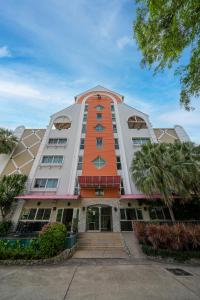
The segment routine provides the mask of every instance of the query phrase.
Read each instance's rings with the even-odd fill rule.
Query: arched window
[[[96,110],[100,111],[104,109],[104,108],[102,105],[98,105],[94,108],[96,108]]]
[[[67,116],[63,116],[56,118],[54,121],[53,125],[54,129],[62,130],[63,129],[69,129],[71,126],[71,122]]]
[[[141,117],[137,116],[131,116],[128,120],[128,128],[131,129],[143,129],[147,128],[147,125],[145,121]]]
[[[103,131],[104,129],[104,128],[101,124],[97,124],[99,125],[96,125],[95,130],[98,131]]]

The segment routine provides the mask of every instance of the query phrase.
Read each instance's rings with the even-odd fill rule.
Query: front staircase
[[[88,232],[84,233],[79,233],[78,242],[78,250],[94,250],[113,251],[119,250],[121,251],[125,251],[123,239],[121,233],[105,232]]]

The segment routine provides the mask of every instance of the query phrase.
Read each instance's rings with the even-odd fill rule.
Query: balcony
[[[81,188],[102,188],[109,187],[120,188],[121,176],[78,176],[78,181]]]

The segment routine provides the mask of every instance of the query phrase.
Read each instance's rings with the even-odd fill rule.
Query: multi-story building
[[[61,222],[67,225],[69,230],[78,225],[79,232],[92,231],[112,231],[116,232],[131,229],[131,220],[166,219],[170,218],[168,211],[165,207],[149,207],[147,197],[137,190],[130,174],[130,168],[134,152],[139,150],[141,145],[150,140],[152,143],[182,141],[189,141],[189,137],[180,125],[173,128],[152,128],[148,115],[124,103],[124,96],[100,86],[98,86],[75,97],[75,103],[51,116],[47,129],[26,129],[22,127],[18,127],[15,132],[20,141],[10,157],[1,156],[1,174],[7,174],[20,173],[28,175],[27,190],[26,194],[18,196],[13,214],[12,219],[18,230],[26,228],[38,231],[45,222]]]

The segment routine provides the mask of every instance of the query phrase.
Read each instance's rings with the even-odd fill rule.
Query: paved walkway
[[[135,264],[131,259],[127,260],[103,259],[97,260],[89,259],[82,263],[77,259],[72,259],[67,261],[65,265],[55,266],[32,266],[27,267],[7,266],[0,266],[0,299],[3,300],[134,300],[150,300],[195,300],[200,299],[200,267],[182,266],[183,269],[191,273],[193,276],[175,276],[165,269],[173,266],[149,262],[147,263]]]
[[[136,259],[146,259],[146,257],[142,251],[140,247],[137,239],[134,233],[135,232],[123,232],[122,234],[124,241],[126,247],[130,257]]]

